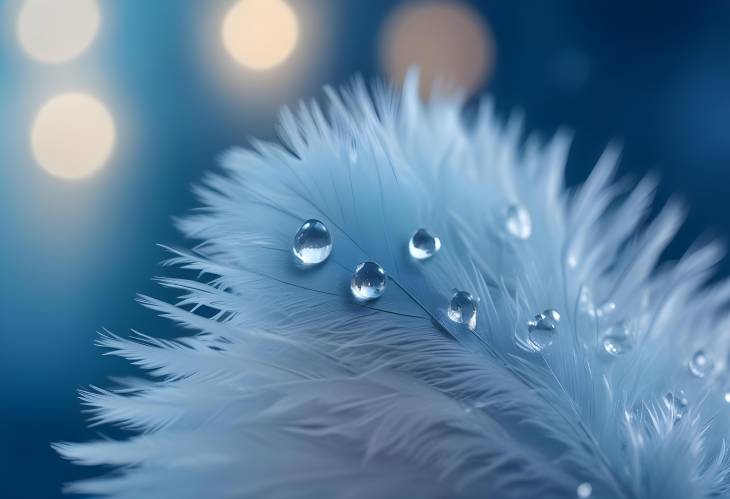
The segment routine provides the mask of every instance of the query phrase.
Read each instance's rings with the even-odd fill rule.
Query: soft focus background
[[[502,119],[518,108],[525,112],[527,129],[548,136],[563,125],[576,132],[567,176],[573,185],[587,174],[606,143],[615,139],[625,146],[621,172],[636,176],[651,171],[661,174],[660,200],[675,193],[689,205],[688,223],[666,258],[678,258],[692,241],[707,234],[727,238],[730,227],[730,3],[717,1],[477,1],[284,0],[3,0],[0,9],[0,498],[50,498],[60,496],[62,483],[95,473],[63,462],[50,450],[49,441],[84,440],[109,429],[88,429],[75,390],[92,385],[106,385],[109,376],[128,376],[133,369],[92,346],[97,332],[105,328],[123,335],[134,329],[154,335],[173,336],[170,326],[134,303],[136,292],[166,296],[150,279],[165,272],[157,263],[166,256],[155,244],[183,244],[170,220],[196,206],[190,187],[216,165],[216,158],[230,146],[247,144],[248,136],[274,138],[277,109],[302,99],[321,98],[323,84],[342,85],[359,73],[369,80],[383,77],[398,81],[409,64],[420,63],[427,78],[444,75],[444,85],[461,84],[474,96],[491,94]],[[727,276],[730,265],[724,262],[719,272]]]

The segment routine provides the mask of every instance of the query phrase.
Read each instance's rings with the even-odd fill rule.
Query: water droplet
[[[699,350],[694,353],[688,364],[691,374],[698,378],[703,378],[713,370],[714,366],[713,361],[703,350]]]
[[[674,415],[676,421],[681,419],[688,413],[688,402],[685,396],[684,391],[680,390],[676,396],[673,392],[669,392],[665,395],[664,400],[665,405]]]
[[[596,310],[592,294],[589,288],[585,286],[581,286],[578,299],[579,303],[580,310],[582,311],[590,317],[595,317],[596,313]]]
[[[599,317],[603,317],[607,316],[613,312],[616,308],[616,304],[611,301],[607,301],[596,310],[596,315]]]
[[[304,223],[295,235],[292,249],[293,253],[299,262],[305,265],[315,265],[324,262],[329,256],[332,250],[332,238],[326,226],[321,222],[315,219],[311,219],[304,222]]]
[[[465,324],[471,330],[476,329],[477,313],[477,301],[469,292],[455,290],[449,303],[448,314],[449,319],[456,323]]]
[[[724,395],[724,398],[725,402],[730,404],[730,391],[726,391]]]
[[[621,340],[616,337],[610,336],[606,336],[603,340],[603,346],[605,351],[609,354],[614,356],[618,356],[624,353],[624,349]]]
[[[548,309],[543,312],[535,316],[533,320],[528,321],[529,343],[535,351],[541,351],[545,348],[551,345],[554,339],[560,319],[560,314],[555,309]]]
[[[592,493],[592,486],[589,482],[584,482],[579,484],[576,490],[576,494],[578,498],[585,499],[591,497]]]
[[[530,236],[532,231],[532,227],[530,215],[526,208],[518,205],[512,205],[507,208],[506,215],[506,228],[511,235],[519,239],[528,239]]]
[[[622,323],[620,323],[607,329],[602,337],[602,345],[605,352],[612,356],[620,356],[627,352],[632,346],[632,338],[629,329]]]
[[[366,301],[376,299],[383,295],[386,287],[386,274],[383,268],[378,264],[369,260],[358,265],[355,269],[351,282],[351,291],[353,295],[357,300]]]
[[[439,237],[433,235],[424,228],[419,228],[411,237],[409,243],[409,252],[412,257],[419,260],[427,259],[431,257],[441,249],[441,242]]]

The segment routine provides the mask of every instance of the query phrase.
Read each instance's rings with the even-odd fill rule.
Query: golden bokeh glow
[[[457,1],[430,1],[410,2],[395,10],[386,22],[381,37],[381,61],[386,73],[392,81],[401,84],[409,67],[416,65],[420,67],[422,95],[429,93],[434,82],[438,82],[447,90],[457,87],[471,95],[488,78],[494,63],[494,46],[491,32],[480,14],[464,3]]]
[[[91,44],[98,30],[100,22],[100,13],[95,0],[26,0],[19,14],[17,29],[19,41],[26,53],[36,60],[47,63],[60,63],[65,62],[77,56]]]
[[[222,27],[221,35],[224,46],[230,55],[239,63],[248,68],[256,70],[266,70],[278,65],[288,58],[296,46],[298,38],[298,22],[295,14],[288,4],[281,0],[239,0],[230,9],[225,16]]]
[[[82,93],[65,93],[54,97],[44,104],[36,116],[31,132],[31,145],[33,154],[37,162],[47,171],[56,176],[69,179],[82,178],[95,172],[104,165],[110,156],[115,142],[115,126],[111,115],[104,105],[93,97]]]

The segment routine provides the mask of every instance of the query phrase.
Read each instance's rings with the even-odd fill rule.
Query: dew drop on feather
[[[311,219],[304,222],[295,235],[292,250],[294,255],[301,264],[306,265],[316,265],[325,261],[329,256],[332,250],[332,239],[328,229],[320,220]]]
[[[440,250],[441,246],[440,238],[431,234],[427,229],[420,228],[412,235],[409,241],[409,252],[412,257],[418,260],[423,260],[431,257]]]
[[[353,295],[358,301],[367,301],[376,299],[384,294],[386,286],[386,274],[383,268],[377,263],[371,261],[367,261],[361,263],[356,267],[352,278],[350,287]]]
[[[518,205],[510,205],[506,212],[506,227],[509,233],[516,238],[525,240],[530,237],[532,230],[531,218],[529,213],[526,208]]]
[[[697,350],[688,363],[689,370],[692,375],[698,378],[703,378],[709,374],[710,374],[714,367],[714,363],[710,357],[702,350]]]
[[[551,345],[557,332],[560,319],[560,314],[555,309],[548,309],[543,312],[535,316],[533,320],[528,321],[529,343],[535,351],[541,351]]]
[[[448,311],[448,316],[451,321],[461,324],[465,324],[469,329],[473,330],[476,328],[477,316],[477,301],[470,293],[463,291],[455,290],[450,301]]]

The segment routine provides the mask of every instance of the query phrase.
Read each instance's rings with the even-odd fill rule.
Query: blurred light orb
[[[254,70],[267,70],[284,62],[292,53],[297,43],[299,34],[298,21],[294,12],[288,4],[282,0],[239,0],[228,10],[223,22],[221,35],[224,46],[230,55],[241,65]]]
[[[72,59],[82,53],[93,41],[99,28],[100,22],[100,13],[95,0],[26,0],[20,12],[18,20],[17,33],[20,44],[28,55],[38,61],[46,63],[62,63]]]
[[[81,93],[65,93],[53,97],[42,106],[36,117],[31,130],[31,145],[33,154],[36,160],[46,171],[55,176],[68,179],[77,179],[85,177],[99,170],[106,162],[110,156],[115,143],[115,126],[111,115],[105,106],[94,97]]]
[[[417,64],[420,68],[422,96],[429,94],[435,82],[442,90],[449,91],[458,88],[471,95],[489,78],[494,65],[495,53],[492,33],[484,20],[476,10],[458,1],[439,1],[431,0],[407,3],[393,12],[386,21],[381,35],[380,50],[381,63],[388,77],[396,84],[401,84],[408,69]]]

